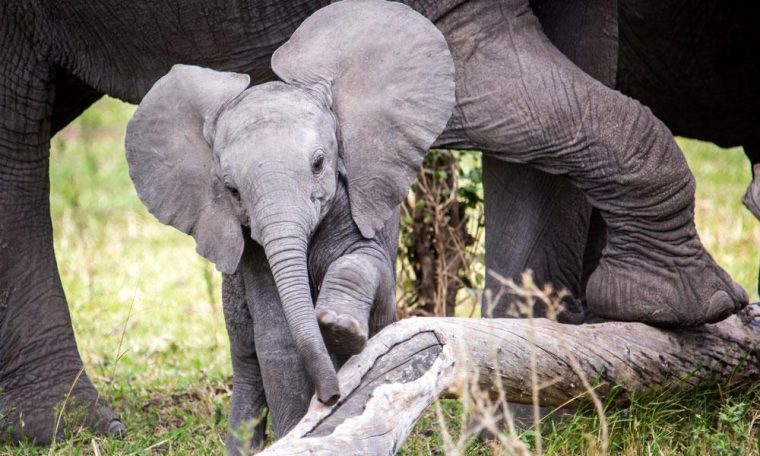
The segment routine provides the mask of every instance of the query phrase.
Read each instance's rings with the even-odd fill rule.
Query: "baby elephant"
[[[313,384],[302,363],[286,321],[270,268],[261,246],[249,240],[246,244],[241,264],[237,272],[223,275],[223,308],[231,346],[233,369],[233,391],[227,447],[230,454],[239,454],[241,447],[259,448],[264,441],[265,421],[264,409],[268,406],[278,438],[288,432],[305,413],[314,391]],[[326,345],[338,363],[363,349],[368,338],[395,319],[395,278],[394,269],[398,232],[398,212],[373,239],[363,238],[351,216],[345,184],[341,178],[337,186],[335,201],[311,239],[308,250],[308,268],[312,294],[315,298],[318,319]]]
[[[125,145],[130,172],[139,197],[158,220],[194,237],[198,252],[225,274],[225,307],[232,345],[235,388],[231,420],[233,427],[257,415],[266,403],[272,414],[276,433],[281,436],[303,415],[313,388],[318,401],[332,405],[341,397],[334,359],[360,350],[369,335],[392,320],[394,261],[399,209],[428,149],[445,128],[455,103],[454,64],[443,35],[430,21],[402,3],[371,0],[336,2],[312,14],[272,56],[271,69],[281,80],[252,86],[248,75],[177,64],[148,91],[128,126]],[[257,427],[254,442],[259,443],[263,427]]]
[[[241,270],[241,263],[270,268],[274,284],[261,292],[278,297],[297,351],[314,385],[317,398],[325,404],[334,404],[340,396],[336,371],[320,332],[308,271],[307,248],[330,210],[341,197],[348,206],[343,212],[363,238],[372,240],[387,226],[405,197],[426,152],[446,126],[454,104],[454,65],[445,40],[433,23],[406,6],[394,2],[354,1],[334,3],[311,16],[272,56],[272,69],[283,80],[251,86],[249,75],[176,64],[169,73],[156,82],[143,99],[128,126],[125,143],[130,173],[140,199],[158,220],[194,237],[198,252],[227,275]],[[323,324],[362,340],[361,320],[346,319],[344,306],[335,303],[336,308],[319,309]],[[345,255],[331,268],[366,272],[355,256]],[[341,296],[348,292],[337,281],[323,286],[322,294]],[[334,30],[345,30],[348,23],[352,33],[333,42]],[[393,41],[377,47],[376,36],[393,37]],[[318,51],[337,50],[320,57]]]

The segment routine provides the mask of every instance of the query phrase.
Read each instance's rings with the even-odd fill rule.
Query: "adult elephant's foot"
[[[83,372],[77,379],[78,372],[71,372],[67,375],[51,375],[45,371],[45,365],[39,365],[15,378],[11,377],[2,383],[9,384],[9,388],[4,387],[0,403],[0,423],[3,434],[1,440],[17,442],[27,440],[39,445],[47,445],[56,440],[62,439],[66,431],[72,431],[84,427],[95,433],[116,437],[122,436],[125,432],[125,426],[118,417],[99,395]]]
[[[36,387],[24,388],[6,393],[1,400],[3,439],[15,442],[27,440],[39,445],[47,445],[64,437],[64,433],[84,427],[95,433],[115,437],[123,436],[126,430],[125,426],[104,400],[99,398],[94,388],[77,388],[68,395],[70,385],[58,384],[40,393]]]
[[[20,441],[26,440],[43,445],[63,437],[65,431],[74,431],[83,426],[97,433],[116,435],[124,433],[124,426],[100,396],[84,371],[74,335],[69,314],[52,255],[40,260],[32,254],[24,256],[9,248],[5,252],[13,254],[9,262],[0,261],[0,440]],[[25,247],[23,242],[18,242],[13,246]],[[12,286],[3,289],[4,283]]]
[[[340,313],[330,309],[319,309],[317,312],[317,317],[324,341],[326,346],[330,352],[340,355],[352,355],[361,352],[365,345],[368,339],[368,325],[366,321],[362,323],[353,315],[346,313]]]
[[[748,295],[723,269],[719,267],[705,250],[700,246],[694,255],[674,257],[650,252],[649,256],[644,256],[640,250],[606,254],[590,278],[587,287],[586,295],[589,311],[597,316],[614,320],[635,321],[660,326],[693,326],[719,321],[740,310],[748,304]]]

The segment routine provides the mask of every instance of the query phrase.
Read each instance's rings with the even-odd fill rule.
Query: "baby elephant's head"
[[[454,66],[444,38],[431,22],[402,4],[377,0],[346,0],[323,8],[307,19],[272,57],[272,68],[281,80],[249,88],[249,76],[178,64],[146,94],[127,129],[126,146],[130,172],[140,198],[159,220],[195,237],[198,252],[226,273],[236,272],[244,249],[244,225],[250,228],[251,238],[263,246],[271,268],[287,320],[303,362],[315,382],[318,398],[328,404],[339,397],[336,375],[318,330],[309,286],[306,259],[308,240],[333,200],[339,173],[346,177],[352,216],[364,237],[373,238],[405,196],[427,150],[445,127],[454,103]]]
[[[218,117],[213,144],[215,175],[224,188],[221,192],[232,207],[240,224],[250,226],[252,238],[266,248],[274,239],[284,236],[295,242],[305,243],[329,207],[334,195],[340,165],[336,133],[336,120],[324,99],[315,92],[281,82],[272,82],[248,89],[230,103]]]

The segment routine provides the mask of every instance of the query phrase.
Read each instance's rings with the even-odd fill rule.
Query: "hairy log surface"
[[[424,410],[441,395],[458,394],[473,383],[495,396],[500,393],[511,403],[531,403],[534,381],[539,385],[538,400],[541,405],[558,406],[587,395],[589,382],[598,396],[608,395],[615,386],[615,399],[624,404],[631,395],[675,385],[682,388],[694,388],[713,381],[739,382],[760,380],[760,307],[758,303],[719,323],[690,329],[666,330],[635,323],[609,322],[576,326],[564,325],[547,320],[432,318],[411,318],[392,325],[371,339],[363,352],[349,360],[339,373],[341,400],[331,408],[313,400],[307,414],[291,432],[264,452],[271,455],[324,454],[391,454],[397,451]]]

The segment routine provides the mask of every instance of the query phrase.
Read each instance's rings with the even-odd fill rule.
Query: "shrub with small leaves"
[[[470,305],[470,316],[477,307],[477,290],[483,289],[484,269],[482,244],[484,221],[483,215],[482,178],[479,154],[446,150],[433,150],[428,153],[406,200],[402,203],[399,254],[399,318],[414,315],[454,316],[459,303],[466,302]]]

